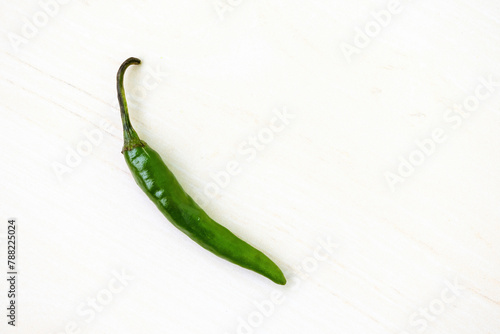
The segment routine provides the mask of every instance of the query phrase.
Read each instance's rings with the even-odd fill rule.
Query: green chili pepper
[[[136,182],[169,221],[193,240],[206,249],[218,256],[240,266],[256,272],[268,278],[274,282],[283,285],[287,283],[281,269],[264,254],[236,236],[230,231],[210,218],[183,189],[175,177],[162,160],[159,154],[138,137],[130,122],[123,84],[124,74],[129,65],[141,63],[140,59],[131,57],[122,64],[117,73],[117,87],[123,127],[124,143],[122,152]]]

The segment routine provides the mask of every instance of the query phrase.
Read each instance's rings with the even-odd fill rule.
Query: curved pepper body
[[[156,205],[166,218],[198,244],[218,256],[238,265],[254,271],[266,277],[279,284],[285,284],[286,280],[279,267],[264,254],[236,236],[230,231],[210,218],[183,189],[175,177],[162,160],[158,153],[146,144],[142,147],[137,147],[124,151],[125,159],[137,183],[140,187]]]
[[[270,279],[277,284],[286,284],[286,280],[280,268],[263,253],[237,237],[230,231],[210,218],[184,190],[173,174],[162,160],[159,154],[140,139],[130,123],[123,85],[123,78],[126,68],[132,64],[140,64],[140,60],[136,58],[129,58],[123,63],[118,72],[117,77],[118,98],[120,105],[123,126],[124,140],[123,153],[127,164],[136,182],[169,221],[193,240],[206,249],[218,256],[238,265],[256,272]]]

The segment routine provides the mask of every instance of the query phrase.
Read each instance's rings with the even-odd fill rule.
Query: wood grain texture
[[[0,4],[0,114],[2,191],[0,195],[0,262],[4,263],[7,219],[14,216],[19,222],[19,268],[18,327],[8,327],[2,310],[0,333],[353,333],[500,334],[500,156],[498,149],[500,141],[500,5],[494,1],[368,1],[348,2],[256,1],[41,1],[25,0]],[[121,154],[122,139],[114,76],[121,62],[129,56],[141,57],[143,64],[130,69],[125,79],[132,121],[139,135],[160,153],[187,191],[199,200],[212,217],[267,254],[285,270],[290,284],[280,288],[258,275],[225,262],[202,249],[169,224],[134,183]],[[6,305],[7,282],[0,279],[0,305]],[[386,178],[388,171],[400,177],[392,188]]]

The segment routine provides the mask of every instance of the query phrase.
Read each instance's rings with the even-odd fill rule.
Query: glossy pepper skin
[[[210,218],[183,189],[175,177],[165,164],[158,153],[138,137],[130,122],[123,84],[124,73],[128,66],[141,63],[139,59],[131,57],[122,64],[117,73],[117,87],[123,125],[124,143],[122,152],[136,182],[169,221],[193,240],[206,249],[218,256],[238,265],[258,273],[281,285],[286,284],[286,280],[280,268],[264,254],[236,236],[230,231]]]

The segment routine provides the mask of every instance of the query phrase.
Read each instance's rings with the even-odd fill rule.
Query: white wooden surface
[[[0,102],[1,166],[0,277],[5,277],[7,218],[18,219],[19,255],[18,316],[16,329],[6,325],[7,280],[0,279],[0,333],[389,333],[500,334],[500,114],[500,6],[497,1],[312,1],[220,1],[232,10],[216,9],[217,1],[36,1],[3,1],[0,6],[1,48]],[[143,59],[143,65],[131,68],[125,78],[133,122],[140,136],[159,151],[187,191],[197,197],[214,218],[271,256],[286,272],[290,284],[280,288],[264,278],[219,259],[199,247],[172,226],[136,186],[120,153],[122,141],[114,75],[121,62],[131,55]],[[214,197],[213,175],[225,171],[230,160],[238,162],[238,174],[227,178]],[[419,163],[391,188],[386,173],[398,173],[400,158]],[[293,117],[277,132],[268,130],[276,112],[286,111]],[[465,102],[473,106],[470,116],[447,110]],[[253,157],[248,138],[260,134],[259,151]],[[423,158],[415,141],[426,142],[430,155]],[[355,46],[360,46],[352,57],[345,57],[346,44]],[[444,142],[428,144],[435,131]],[[367,28],[372,37],[359,36]]]

